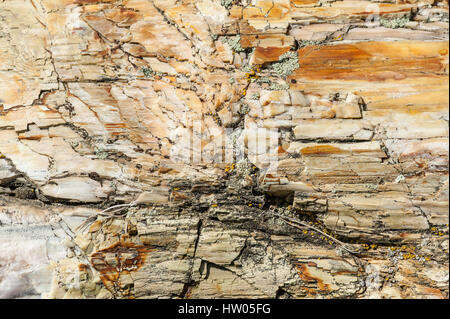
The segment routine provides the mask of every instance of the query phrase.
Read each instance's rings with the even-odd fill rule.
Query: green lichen
[[[402,175],[398,175],[395,180],[394,183],[397,184],[403,181],[404,179],[405,181],[405,177]]]
[[[145,77],[151,77],[154,75],[152,74],[153,72],[151,68],[144,67],[143,66],[142,71]]]
[[[220,37],[220,41],[229,45],[234,52],[244,52],[245,50],[241,45],[240,40],[241,42],[241,38],[240,35],[235,35],[237,36],[224,36]]]
[[[239,113],[242,115],[245,115],[249,113],[250,109],[249,105],[244,103],[244,105],[243,103],[240,107]]]
[[[402,17],[404,18],[385,19],[380,19],[380,25],[387,28],[391,28],[393,29],[406,27],[404,26],[410,21],[409,17]]]
[[[250,176],[255,171],[255,167],[248,159],[244,158],[237,162],[235,168],[235,169],[238,176]]]
[[[268,89],[271,90],[279,91],[283,90],[287,90],[289,89],[289,85],[285,83],[272,83],[269,87]]]
[[[253,100],[259,100],[260,96],[259,93],[256,92],[255,94],[254,92],[250,98]]]
[[[296,51],[289,51],[279,57],[279,61],[274,63],[270,66],[270,70],[278,75],[278,76],[283,78],[291,74],[292,72],[300,67],[298,59],[298,56]]]
[[[230,84],[234,84],[235,83],[235,79],[233,78],[229,78],[228,81]]]
[[[230,9],[233,3],[233,0],[221,0],[221,5],[224,7],[228,10]]]
[[[301,48],[309,46],[315,46],[320,45],[325,41],[321,40],[302,40],[298,41],[298,43],[299,48]]]
[[[154,71],[149,67],[144,67],[143,66],[142,71],[145,77],[149,78],[153,78],[155,76],[161,76],[165,73]]]
[[[241,67],[241,71],[245,72],[246,73],[251,71],[252,69],[253,68],[249,65],[247,64]]]
[[[256,82],[260,84],[265,83],[266,83],[270,84],[271,82],[271,80],[267,77],[261,77],[257,79]]]
[[[256,80],[256,83],[263,84],[265,84],[263,83],[270,85],[265,89],[272,90],[285,90],[289,89],[289,85],[286,83],[281,83],[273,82],[267,77],[261,77]],[[260,95],[258,93],[254,93],[251,98],[252,99],[256,100],[259,99]]]
[[[109,154],[108,153],[105,149],[101,148],[96,148],[95,150],[95,154],[97,158],[101,159],[105,159],[107,158]]]

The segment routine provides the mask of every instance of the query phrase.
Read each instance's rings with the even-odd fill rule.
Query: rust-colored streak
[[[254,64],[262,64],[266,62],[270,62],[277,61],[281,55],[287,52],[291,48],[287,47],[256,47],[255,50],[254,55],[255,59]]]
[[[403,9],[386,11],[371,11],[357,12],[352,14],[355,15],[368,15],[376,13],[377,14],[382,15],[389,14],[406,12],[410,12],[411,10],[410,8],[407,8]],[[378,6],[381,8],[384,6],[381,4]]]
[[[139,20],[142,16],[143,15],[132,10],[125,8],[117,8],[119,9],[109,13],[108,13],[107,17],[112,20],[116,22],[120,22],[120,25],[130,25],[139,21]]]
[[[87,265],[83,264],[79,264],[78,267],[81,272],[84,272],[88,270],[89,269]]]
[[[41,102],[41,103],[46,104],[47,102],[48,97],[52,95],[53,94],[55,93],[51,91],[50,92],[46,92],[43,94],[42,95],[41,100],[40,98]]]
[[[313,65],[319,65],[323,63],[335,63],[340,61],[345,62],[352,62],[350,61],[369,59],[373,55],[360,48],[359,48],[357,44],[340,44],[342,45],[318,46],[307,47],[299,49],[299,58],[302,63],[302,68],[306,66]]]
[[[336,147],[329,145],[317,145],[315,146],[311,146],[302,148],[300,152],[301,152],[302,155],[317,155],[336,154],[340,154],[345,152]]]
[[[443,299],[447,298],[445,296],[439,289],[430,287],[426,287],[420,286],[418,290],[419,290],[424,294],[432,296],[435,298],[439,299]]]
[[[424,145],[424,146],[417,145],[415,150],[410,152],[406,152],[399,155],[399,159],[400,163],[403,162],[414,159],[415,163],[423,168],[423,161],[428,162],[428,159],[433,157],[440,156],[448,162],[448,151],[444,150],[433,149],[432,146],[428,146]]]
[[[308,267],[309,267],[316,265],[313,263],[300,263],[295,265],[297,270],[297,272],[300,277],[304,282],[309,283],[316,283],[317,285],[317,291],[315,292],[321,293],[325,293],[330,291],[329,285],[324,283],[323,282],[320,278],[315,277],[310,274]],[[310,293],[312,293],[311,290]]]
[[[243,48],[247,48],[252,47],[252,46],[256,40],[257,42],[258,37],[255,35],[243,35],[241,38],[241,45]]]
[[[113,294],[120,290],[120,278],[121,274],[128,274],[137,270],[142,267],[146,260],[147,254],[155,250],[155,247],[149,246],[137,245],[133,243],[120,242],[109,247],[96,252],[91,255],[91,264],[100,274],[100,278],[107,289]],[[129,292],[121,292],[125,295],[129,295]]]
[[[173,190],[171,198],[173,202],[174,201],[178,201],[189,200],[190,196],[186,195],[186,194],[174,191]]]
[[[139,269],[145,261],[148,253],[154,251],[156,248],[147,246],[137,245],[129,243],[120,242],[110,247],[96,252],[91,255],[91,259],[93,262],[93,267],[97,270],[102,271],[106,269],[114,271],[135,271]],[[108,263],[104,262],[105,254],[112,253],[116,255],[118,263],[115,267],[108,265]],[[102,261],[96,264],[95,260]],[[102,270],[96,268],[103,268]],[[130,256],[132,256],[131,258],[127,258]],[[122,255],[127,254],[127,256]]]
[[[39,140],[45,137],[48,137],[45,135],[35,135],[31,136],[19,136],[18,139],[21,140]]]
[[[295,5],[293,6],[297,5],[301,5],[310,4],[318,3],[318,0],[291,0],[291,2]]]
[[[448,42],[439,42],[427,43],[411,41],[401,42],[362,42],[354,44],[343,44],[323,46],[312,46],[299,49],[299,57],[301,68],[295,71],[291,77],[296,79],[347,80],[377,81],[402,80],[409,78],[441,76],[445,71],[445,66],[448,55]]]
[[[73,3],[76,4],[93,4],[105,2],[111,2],[114,0],[73,0]]]
[[[125,123],[106,123],[105,126],[107,128],[125,128],[127,127]]]
[[[281,146],[280,145],[277,149],[277,154],[287,154],[287,151]]]

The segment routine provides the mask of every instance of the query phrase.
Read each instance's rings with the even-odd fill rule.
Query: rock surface
[[[10,0],[0,2],[0,298],[449,298],[448,192],[449,88],[448,1],[414,0],[402,1],[232,0]]]

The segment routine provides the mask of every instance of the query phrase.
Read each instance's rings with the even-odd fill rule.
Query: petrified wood
[[[335,1],[331,0],[0,0],[0,298],[448,298],[449,262],[448,222],[449,90],[448,0]]]

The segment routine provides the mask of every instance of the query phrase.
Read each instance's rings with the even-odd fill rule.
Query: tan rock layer
[[[442,1],[264,1],[231,1],[229,6],[218,0],[58,0],[13,0],[0,2],[0,298],[33,297],[58,298],[448,298],[448,1]]]

